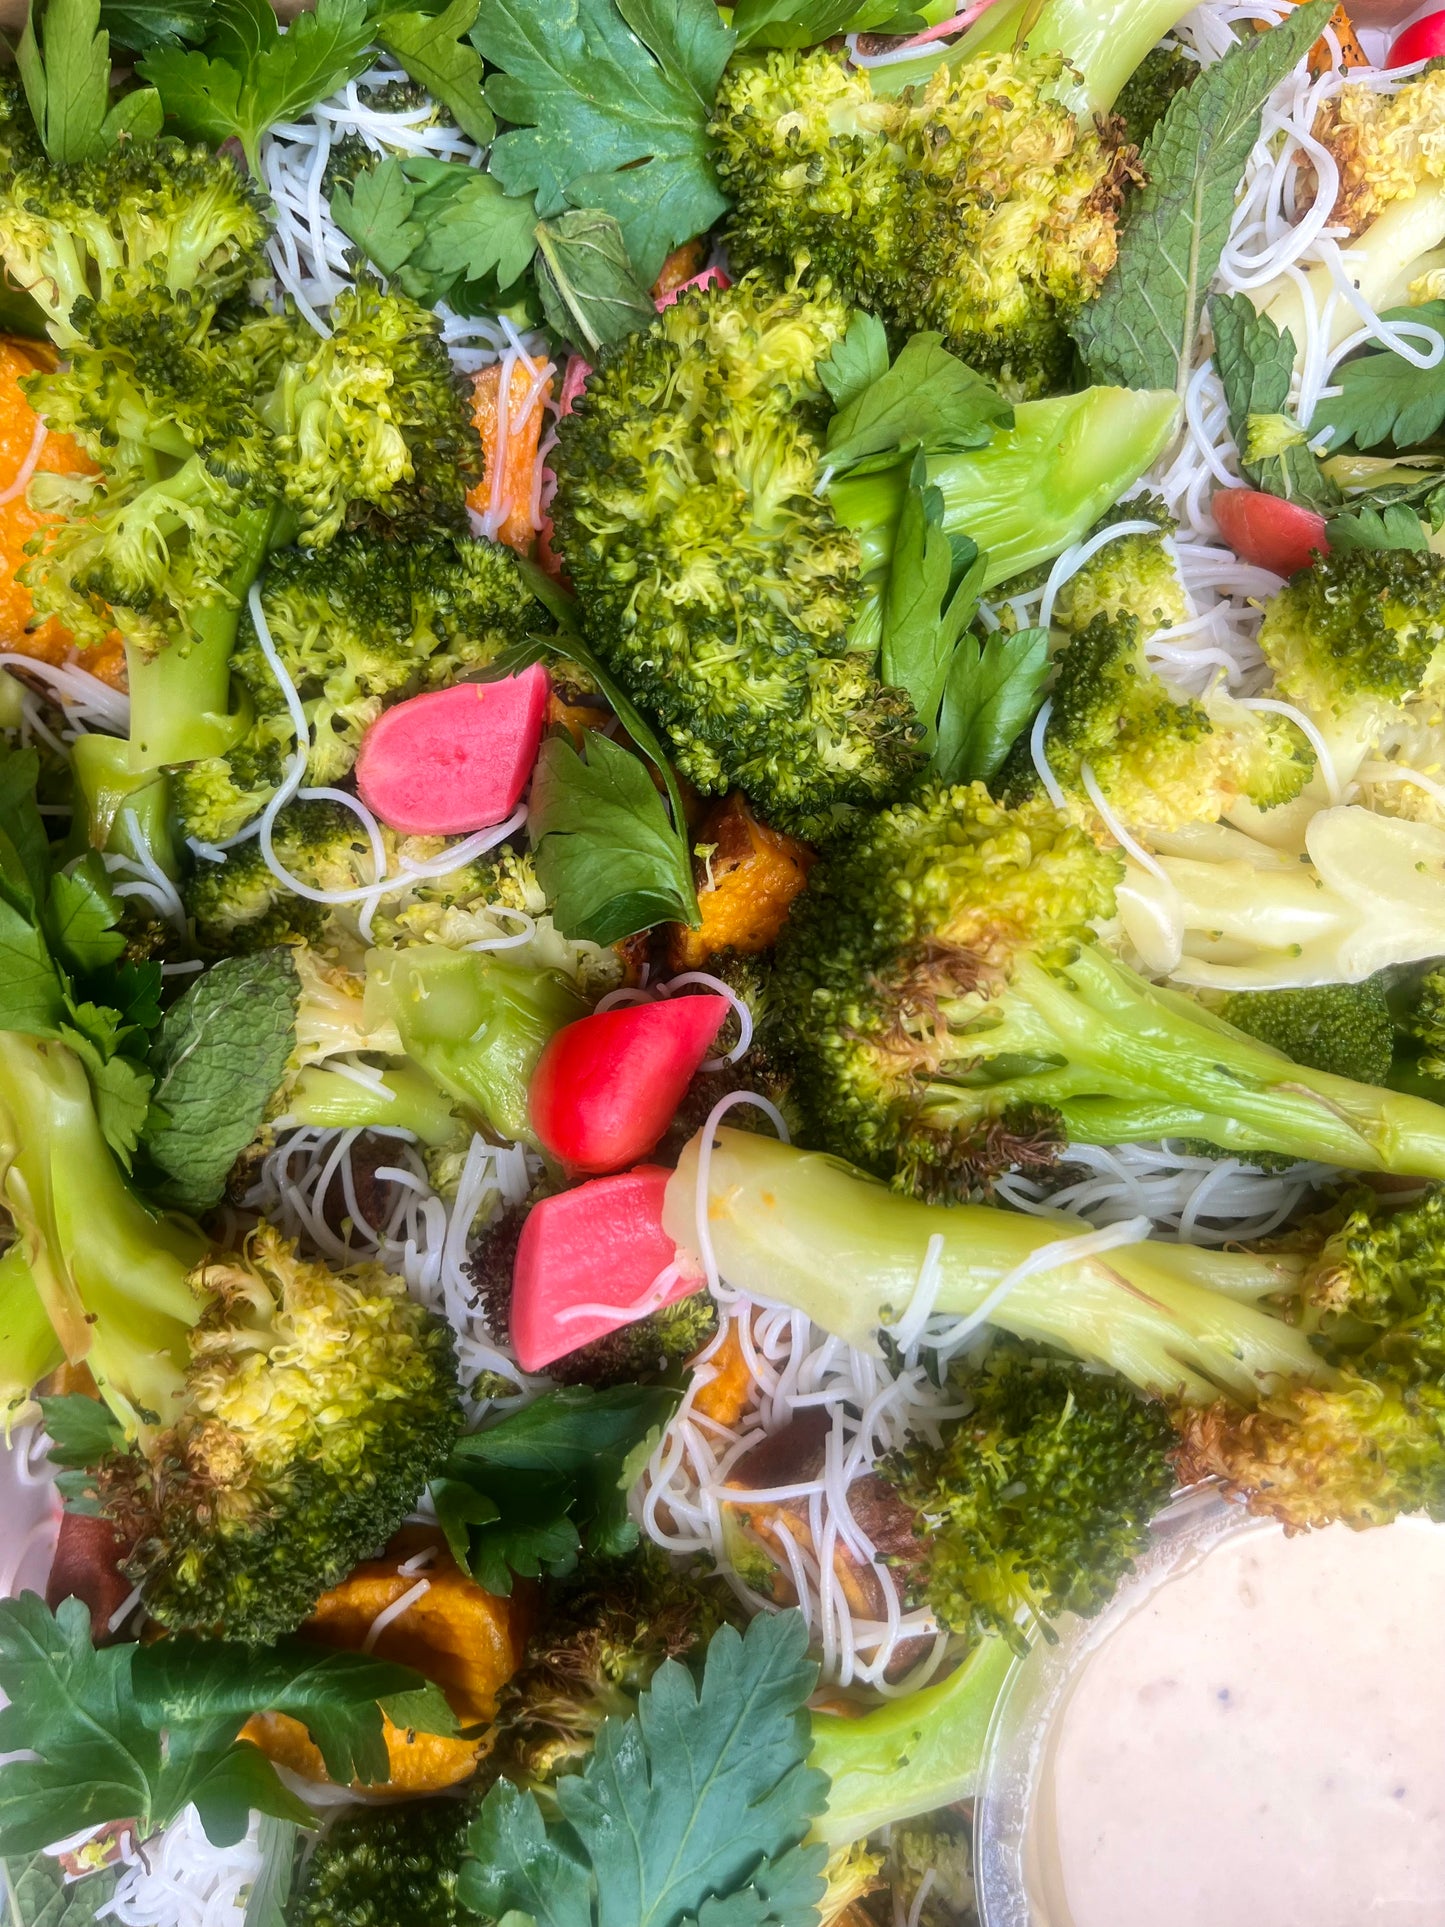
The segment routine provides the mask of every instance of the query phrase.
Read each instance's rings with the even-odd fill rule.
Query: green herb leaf
[[[90,853],[67,872],[57,872],[51,879],[46,927],[55,950],[70,968],[91,973],[119,960],[125,949],[125,937],[118,931],[119,908],[98,855]]]
[[[538,290],[547,322],[562,339],[574,342],[595,358],[600,349],[652,324],[657,312],[651,295],[632,269],[620,226],[612,215],[594,210],[575,210],[535,226]]]
[[[487,103],[508,126],[493,146],[489,165],[509,194],[536,194],[538,215],[549,219],[569,207],[602,209],[619,221],[628,256],[645,284],[653,283],[669,250],[711,227],[727,207],[713,171],[708,127],[716,88],[735,42],[711,0],[483,0],[471,38],[494,71],[486,82]]]
[[[1288,408],[1296,349],[1290,330],[1280,330],[1268,315],[1258,313],[1248,295],[1214,296],[1209,307],[1215,343],[1214,361],[1224,389],[1231,428],[1246,476],[1260,490],[1321,509],[1338,505],[1341,492],[1325,473]]]
[[[760,47],[793,49],[813,47],[834,36],[848,32],[885,32],[891,34],[909,34],[921,30],[926,23],[924,15],[899,8],[895,0],[740,0],[733,13],[733,26],[740,48]]]
[[[1097,299],[1082,309],[1072,328],[1093,382],[1146,389],[1185,388],[1201,309],[1225,245],[1245,164],[1259,133],[1263,107],[1273,89],[1307,52],[1329,21],[1333,0],[1307,0],[1275,27],[1249,35],[1189,87],[1176,94],[1141,154],[1147,184],[1133,199],[1123,220],[1118,258]]]
[[[97,1912],[113,1895],[119,1871],[107,1868],[76,1881],[68,1880],[58,1858],[38,1851],[29,1858],[0,1862],[0,1897],[9,1897],[4,1916],[8,1927],[92,1927]]]
[[[877,317],[860,309],[851,317],[846,335],[818,365],[818,375],[838,411],[845,409],[888,373],[890,358],[886,328]]]
[[[154,1189],[161,1200],[196,1214],[219,1201],[230,1166],[257,1134],[271,1096],[281,1082],[293,1044],[299,984],[289,950],[276,949],[222,960],[198,978],[164,1016],[151,1056],[155,1082],[144,1133],[147,1153],[166,1181]]]
[[[1311,433],[1333,429],[1332,449],[1348,444],[1367,449],[1390,441],[1399,449],[1409,449],[1433,437],[1445,421],[1445,357],[1431,369],[1420,369],[1392,350],[1364,352],[1340,365],[1332,379],[1342,392],[1319,401],[1312,419]],[[1445,336],[1445,302],[1436,301],[1386,311],[1381,318],[1387,322],[1416,321]]]
[[[544,742],[533,778],[529,808],[529,832],[535,849],[537,873],[558,929],[569,938],[611,944],[665,920],[692,922],[698,915],[687,846],[640,758],[595,732],[588,737],[586,762],[563,736]]]
[[[1353,507],[1332,518],[1326,525],[1326,535],[1333,551],[1403,549],[1423,552],[1429,549],[1429,538],[1416,510],[1404,504],[1390,504],[1381,509],[1368,505]]]
[[[342,231],[388,279],[395,278],[424,240],[425,227],[413,217],[417,194],[400,160],[391,156],[359,174],[353,186],[338,185],[331,198],[331,214]]]
[[[361,174],[352,188],[338,187],[330,204],[337,223],[381,272],[426,306],[444,299],[466,303],[466,284],[492,277],[498,290],[513,285],[528,269],[536,247],[536,222],[531,200],[505,196],[497,180],[464,165],[418,156],[403,160],[390,156]]]
[[[811,1927],[823,1889],[824,1847],[799,1847],[826,1798],[826,1778],[806,1765],[810,1731],[804,1705],[817,1675],[807,1656],[807,1627],[797,1612],[755,1617],[744,1636],[724,1626],[709,1645],[701,1688],[683,1665],[670,1660],[659,1669],[632,1719],[607,1721],[584,1771],[559,1779],[554,1793],[564,1824],[549,1828],[534,1797],[499,1780],[469,1832],[473,1858],[465,1864],[458,1893],[465,1905],[496,1918],[515,1908],[545,1927],[673,1927],[697,1920],[762,1927]]]
[[[38,1399],[44,1428],[51,1441],[47,1457],[54,1466],[70,1469],[90,1467],[109,1454],[125,1448],[124,1431],[115,1417],[99,1399],[81,1394],[62,1394]]]
[[[0,896],[0,1028],[46,1037],[56,1037],[65,1009],[62,988],[44,938],[32,922],[4,898]]]
[[[35,795],[40,773],[38,754],[33,748],[14,749],[0,743],[0,839],[0,878],[11,887],[7,892],[20,904],[40,905],[45,901],[50,877],[50,860],[48,842]]]
[[[198,44],[204,40],[211,24],[212,0],[101,0],[100,24],[109,33],[112,45],[134,53],[143,53],[159,46],[175,44]]]
[[[990,780],[1001,768],[1010,748],[1037,710],[1049,670],[1048,631],[1027,628],[1008,635],[996,634],[981,643],[972,635],[963,636],[952,659],[940,714],[934,768],[942,781],[953,783]]]
[[[854,467],[870,457],[885,456],[892,462],[900,452],[915,448],[941,453],[984,447],[998,430],[1013,426],[1013,406],[980,376],[942,346],[941,334],[920,332],[907,342],[887,372],[853,397],[829,422],[825,459],[836,469]]]
[[[186,135],[218,145],[227,138],[239,138],[253,173],[260,174],[259,147],[264,132],[277,121],[295,118],[366,69],[374,29],[366,0],[317,0],[316,11],[300,14],[284,35],[267,0],[214,0],[212,33],[201,51],[159,46],[140,63],[140,71],[158,89],[166,114]]]
[[[246,1900],[243,1927],[286,1927],[286,1906],[293,1884],[299,1828],[293,1823],[264,1814],[259,1821],[257,1845],[263,1863]]]
[[[139,90],[111,101],[109,37],[101,25],[101,0],[33,0],[15,55],[27,100],[48,157],[57,164],[75,164],[96,158],[125,135],[140,139],[153,138],[161,128],[161,103],[152,89]]]
[[[479,0],[454,0],[437,15],[414,11],[386,11],[375,24],[375,36],[380,45],[393,55],[411,77],[449,110],[458,126],[480,146],[488,146],[495,133],[495,121],[483,95],[483,61],[473,47],[461,41],[476,19]]]
[[[97,1120],[105,1138],[127,1171],[131,1171],[133,1159],[148,1113],[152,1079],[148,1071],[125,1055],[112,1055],[103,1047],[97,1046],[93,1036],[70,1026],[62,1026],[60,1036],[85,1065],[95,1105]]]
[[[939,707],[956,637],[942,619],[953,579],[954,557],[952,545],[942,526],[942,501],[937,489],[920,486],[921,457],[900,513],[883,601],[880,667],[882,682],[906,690],[917,714],[930,732]]]

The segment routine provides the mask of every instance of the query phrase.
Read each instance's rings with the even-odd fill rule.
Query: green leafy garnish
[[[919,454],[900,514],[882,607],[881,680],[908,692],[930,745],[953,654],[977,608],[987,563],[975,544],[964,535],[952,540],[942,527],[943,505],[940,490],[925,483],[923,459]]]
[[[637,1544],[638,1532],[626,1513],[626,1492],[634,1454],[670,1419],[679,1395],[669,1387],[626,1386],[599,1391],[586,1387],[562,1387],[457,1443],[443,1479],[431,1486],[437,1513],[455,1557],[489,1592],[509,1594],[512,1574],[533,1578],[543,1571],[557,1577],[572,1570],[582,1549],[593,1559],[617,1557]]]
[[[457,125],[481,147],[489,144],[495,132],[495,122],[483,95],[483,61],[473,47],[463,41],[476,19],[479,0],[453,0],[439,13],[387,9],[375,23],[375,40],[403,66],[407,74],[450,112]]]
[[[0,1749],[29,1753],[0,1767],[0,1854],[28,1854],[71,1832],[117,1819],[130,1819],[142,1839],[194,1803],[212,1844],[230,1847],[245,1835],[252,1810],[312,1826],[311,1811],[285,1788],[265,1755],[235,1737],[249,1715],[264,1711],[286,1713],[305,1724],[334,1779],[383,1781],[387,1774],[382,1704],[405,1695],[408,1723],[424,1731],[455,1732],[456,1723],[439,1691],[407,1667],[287,1640],[266,1651],[177,1636],[149,1645],[92,1646],[89,1609],[78,1599],[65,1600],[53,1615],[36,1594],[0,1602],[0,1684],[10,1703],[0,1714]]]
[[[53,1465],[66,1469],[83,1469],[96,1464],[110,1453],[125,1448],[125,1432],[114,1415],[99,1399],[82,1394],[61,1394],[38,1399],[44,1428],[51,1441],[47,1457]]]
[[[1445,357],[1432,368],[1421,369],[1390,349],[1376,349],[1345,361],[1334,373],[1333,382],[1342,392],[1322,399],[1316,407],[1310,432],[1317,434],[1333,429],[1332,448],[1350,444],[1363,449],[1389,442],[1404,450],[1431,439],[1445,421]],[[1380,318],[1386,322],[1418,322],[1445,336],[1445,302],[1436,301],[1385,311]]]
[[[938,722],[933,767],[943,781],[954,783],[990,780],[998,773],[1011,747],[1038,708],[1049,669],[1049,633],[1042,629],[1025,629],[1009,634],[998,633],[983,641],[971,634],[963,635],[951,661]]]
[[[845,410],[889,372],[890,355],[886,328],[877,317],[861,309],[853,313],[845,336],[818,365],[818,375],[838,411]]]
[[[493,71],[486,84],[487,103],[508,126],[493,146],[490,167],[509,194],[535,194],[538,215],[550,219],[568,207],[601,209],[618,220],[630,260],[644,284],[654,282],[669,251],[712,226],[728,206],[714,176],[708,128],[717,86],[735,42],[712,0],[483,0],[471,37]]]
[[[351,189],[340,185],[332,196],[332,214],[343,231],[387,278],[416,300],[431,307],[444,299],[461,313],[474,313],[525,274],[536,248],[536,217],[530,198],[508,197],[494,178],[462,163],[417,156],[405,158],[389,157],[359,175]]]
[[[58,165],[90,161],[123,138],[150,139],[159,133],[162,123],[160,99],[152,88],[137,90],[112,100],[110,39],[102,24],[100,0],[33,0],[14,55],[29,106],[47,156]]]
[[[247,1897],[243,1927],[286,1927],[286,1908],[294,1880],[298,1831],[296,1824],[264,1814],[259,1821],[257,1843],[262,1865]]]
[[[9,1900],[4,1917],[8,1927],[93,1927],[97,1911],[111,1898],[118,1878],[117,1870],[105,1869],[80,1880],[68,1880],[59,1859],[39,1851],[30,1857],[0,1861],[0,1888]]]
[[[260,140],[271,124],[300,115],[366,69],[375,32],[367,0],[317,0],[316,11],[299,15],[284,35],[267,0],[215,0],[211,33],[200,51],[161,45],[140,62],[140,72],[158,89],[166,114],[186,135],[218,145],[229,137],[240,140],[252,173],[260,174]]]
[[[574,341],[594,357],[601,348],[654,323],[657,309],[649,293],[632,268],[620,226],[612,215],[596,210],[574,210],[537,225],[537,287],[547,321],[562,339]]]
[[[920,31],[926,23],[923,14],[897,7],[896,0],[740,0],[733,13],[733,26],[740,48],[804,48],[816,46],[833,36],[851,31],[904,35]]]
[[[943,347],[939,333],[914,334],[885,373],[855,392],[829,423],[824,459],[834,468],[865,472],[873,457],[891,466],[900,453],[916,448],[939,453],[956,452],[985,446],[999,430],[1013,426],[1013,407],[995,388]]]
[[[607,1721],[584,1770],[558,1780],[554,1794],[561,1821],[548,1821],[535,1797],[499,1779],[468,1833],[472,1858],[463,1866],[458,1897],[475,1911],[500,1920],[512,1909],[542,1927],[677,1927],[700,1921],[711,1927],[815,1927],[827,1848],[801,1844],[826,1802],[827,1778],[806,1764],[811,1733],[804,1705],[816,1679],[801,1614],[789,1612],[755,1617],[744,1635],[724,1626],[710,1642],[701,1687],[679,1661],[664,1662],[631,1719]]]
[[[1416,510],[1402,503],[1393,503],[1380,508],[1368,504],[1352,507],[1331,518],[1326,526],[1327,539],[1333,551],[1406,549],[1424,552],[1429,549],[1429,538]]]
[[[143,53],[159,46],[174,44],[200,44],[209,30],[213,0],[101,0],[100,25],[109,33],[112,44],[134,53]]]
[[[1118,258],[1097,299],[1083,307],[1072,328],[1092,382],[1144,389],[1183,389],[1188,378],[1202,305],[1228,238],[1239,182],[1260,130],[1263,108],[1275,86],[1292,70],[1328,24],[1333,0],[1309,0],[1268,31],[1250,33],[1189,87],[1177,93],[1143,148],[1141,163],[1148,184],[1134,197],[1122,222]]]
[[[151,1053],[154,1084],[144,1128],[145,1151],[163,1179],[149,1189],[163,1202],[197,1214],[220,1201],[230,1167],[258,1132],[271,1096],[281,1083],[293,1044],[299,984],[289,950],[277,949],[222,959],[196,981],[164,1016]]]
[[[1246,477],[1257,489],[1319,509],[1335,507],[1341,500],[1340,490],[1324,472],[1288,406],[1297,347],[1289,329],[1280,330],[1267,314],[1258,313],[1247,295],[1214,296],[1209,309],[1215,342],[1214,360],[1225,394],[1231,428]]]

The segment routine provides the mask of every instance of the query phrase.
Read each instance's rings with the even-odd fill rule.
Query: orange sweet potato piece
[[[693,1408],[706,1418],[728,1427],[736,1426],[746,1409],[752,1377],[739,1336],[737,1322],[728,1325],[722,1344],[706,1368],[715,1375],[697,1391]]]
[[[519,358],[513,365],[508,386],[509,405],[506,442],[502,454],[502,476],[499,503],[505,510],[505,518],[497,529],[496,539],[524,554],[530,554],[535,539],[530,510],[536,462],[545,420],[545,402],[553,390],[550,378],[523,413],[524,405],[535,378],[527,362]],[[494,502],[493,485],[500,435],[501,363],[494,364],[475,375],[473,387],[473,423],[481,439],[483,454],[483,478],[467,495],[468,506],[479,514],[486,514]]]
[[[341,1585],[324,1595],[302,1633],[315,1641],[349,1651],[362,1651],[377,1616],[425,1578],[428,1590],[383,1629],[372,1648],[378,1656],[411,1666],[438,1685],[464,1728],[483,1726],[495,1716],[500,1691],[520,1665],[530,1627],[530,1600],[522,1588],[506,1600],[490,1594],[460,1570],[434,1532],[411,1527],[398,1534],[381,1559],[363,1563]],[[487,1733],[467,1738],[407,1731],[383,1722],[390,1766],[389,1780],[378,1791],[411,1794],[440,1790],[469,1778],[491,1743]],[[267,1714],[249,1720],[241,1734],[277,1762],[314,1781],[327,1779],[320,1754],[302,1724],[283,1715]],[[416,1572],[400,1572],[401,1564],[428,1547],[435,1549],[431,1563]]]
[[[651,291],[654,299],[661,299],[675,292],[700,273],[706,263],[706,249],[701,240],[694,239],[673,250],[666,258]]]
[[[770,948],[777,938],[792,902],[802,890],[815,855],[806,845],[759,822],[741,795],[734,795],[712,810],[697,829],[698,842],[716,846],[697,878],[702,924],[696,931],[679,924],[669,926],[668,959],[674,969],[702,968],[710,956],[728,950],[751,954]]]
[[[1336,5],[1327,27],[1337,36],[1340,47],[1340,69],[1347,70],[1367,65],[1368,61],[1344,5]],[[1308,61],[1310,75],[1317,77],[1331,70],[1334,65],[1333,52],[1327,40],[1323,36],[1312,48]]]

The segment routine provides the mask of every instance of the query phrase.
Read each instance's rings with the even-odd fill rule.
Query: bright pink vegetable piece
[[[1315,511],[1264,492],[1243,488],[1219,489],[1212,498],[1211,509],[1224,540],[1240,559],[1287,577],[1313,564],[1314,552],[1329,553],[1325,518]]]
[[[514,1266],[511,1317],[513,1344],[524,1371],[541,1371],[558,1358],[699,1289],[704,1281],[690,1254],[680,1254],[662,1227],[663,1198],[670,1173],[662,1167],[643,1165],[620,1175],[598,1178],[537,1203],[525,1220]]]
[[[578,1020],[555,1033],[541,1053],[528,1097],[533,1125],[541,1145],[575,1173],[616,1172],[646,1155],[662,1136],[733,1005],[728,998],[708,992],[617,1008]]]
[[[365,733],[356,765],[356,783],[362,800],[384,824],[405,835],[445,835],[466,833],[499,824],[515,809],[537,759],[551,683],[544,667],[533,665],[512,677],[488,683],[467,683],[411,698],[384,712]]]
[[[1434,13],[1406,28],[1399,34],[1391,45],[1386,64],[1392,70],[1414,64],[1423,60],[1445,55],[1445,11]]]
[[[685,281],[666,294],[655,298],[656,309],[660,313],[672,306],[683,292],[690,289],[727,288],[731,286],[731,280],[722,269],[714,266],[705,269],[697,275]]]

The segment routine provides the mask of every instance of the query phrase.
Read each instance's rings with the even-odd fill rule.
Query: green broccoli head
[[[1160,498],[1146,494],[1118,504],[1089,533],[1089,539],[1120,522],[1150,521],[1156,525],[1156,532],[1133,531],[1104,543],[1058,590],[1051,624],[1071,637],[1079,635],[1097,615],[1134,617],[1140,624],[1145,640],[1157,630],[1181,624],[1194,614],[1168,540],[1178,525]]]
[[[1437,685],[1445,664],[1445,560],[1429,550],[1337,550],[1294,577],[1267,607],[1258,640],[1281,696],[1327,722],[1369,729],[1406,698]]]
[[[946,1427],[941,1447],[915,1441],[882,1462],[882,1469],[916,1513],[926,1552],[925,1593],[939,1624],[969,1635],[999,1633],[1026,1652],[1032,1628],[1065,1611],[1088,1614],[1105,1604],[1140,1552],[1151,1518],[1165,1505],[1176,1482],[1171,1456],[1176,1439],[1163,1405],[1141,1400],[1125,1382],[1067,1360],[1032,1356],[1011,1344],[996,1348],[980,1370],[959,1376],[959,1391],[971,1402],[968,1416]]]
[[[407,1296],[404,1284],[372,1263],[338,1273],[303,1258],[270,1227],[259,1228],[240,1257],[201,1265],[193,1282],[205,1308],[193,1332],[182,1414],[140,1452],[111,1455],[96,1474],[103,1509],[131,1550],[125,1567],[157,1621],[170,1628],[264,1644],[292,1630],[309,1615],[318,1597],[396,1530],[430,1479],[439,1474],[462,1423],[451,1332]]]
[[[874,681],[864,656],[849,652],[848,631],[863,602],[858,539],[837,521],[823,492],[820,434],[830,408],[817,368],[846,333],[850,310],[830,293],[776,288],[754,274],[728,290],[686,294],[648,328],[607,351],[578,404],[559,426],[556,540],[578,592],[592,640],[632,696],[663,725],[682,771],[707,794],[743,786],[772,823],[794,829],[818,828],[838,803],[868,804],[897,792],[917,765],[916,732],[906,698]]]
[[[480,456],[435,316],[399,291],[384,291],[365,278],[332,305],[330,336],[318,337],[297,318],[296,345],[262,411],[275,439],[280,481],[308,545],[322,546],[346,526],[367,520],[403,538],[432,536],[438,529],[466,530],[464,491]]]
[[[83,298],[108,300],[131,287],[161,284],[168,293],[211,310],[265,270],[263,250],[267,232],[267,196],[228,156],[167,138],[149,142],[123,141],[92,161],[64,166],[37,154],[20,161],[0,205],[0,254],[11,277],[40,303],[54,340],[67,349],[81,336],[71,313]]]
[[[183,899],[201,947],[222,955],[263,949],[288,941],[320,942],[333,932],[335,913],[330,906],[306,900],[285,887],[266,862],[255,837],[229,851],[222,863],[200,859],[182,886]],[[317,889],[351,889],[370,878],[372,855],[370,842],[353,812],[332,801],[306,801],[289,804],[276,815],[271,838],[277,859],[288,872]],[[195,798],[209,766],[203,764],[176,774],[186,818],[196,820]]]
[[[1419,982],[1405,992],[1397,1019],[1399,1039],[1414,1056],[1414,1067],[1423,1079],[1445,1080],[1445,966],[1437,966],[1428,970]]]
[[[1193,84],[1202,72],[1201,66],[1176,41],[1166,41],[1151,50],[1123,86],[1115,101],[1114,112],[1123,123],[1129,142],[1140,148],[1165,113],[1176,94]]]
[[[759,63],[737,63],[723,78],[712,127],[720,183],[735,204],[728,245],[739,264],[786,270],[803,256],[849,299],[876,311],[900,330],[938,329],[952,349],[1020,398],[1062,386],[1072,360],[1066,321],[1098,288],[1116,258],[1116,216],[1134,157],[1051,97],[1065,64],[1061,54],[993,53],[939,69],[927,83],[888,99],[876,98],[867,74],[849,68],[841,53],[775,52]]]
[[[945,1808],[924,1818],[891,1827],[888,1837],[888,1855],[884,1870],[889,1892],[906,1919],[914,1921],[917,1927],[966,1927],[975,1917],[975,1890],[972,1871],[971,1828],[966,1815],[957,1808]],[[918,1898],[926,1875],[931,1877],[926,1891]]]
[[[1198,700],[1175,692],[1151,664],[1143,645],[1148,631],[1135,616],[1101,611],[1087,621],[1060,654],[1042,748],[1048,767],[1079,820],[1104,837],[1109,831],[1088,791],[1090,775],[1113,813],[1131,829],[1145,836],[1195,823],[1214,823],[1243,798],[1266,810],[1299,794],[1311,776],[1314,758],[1302,733],[1283,716],[1248,709],[1220,692]],[[1004,779],[1004,794],[1021,798],[1040,787],[1029,741],[1016,743]]]
[[[1395,1044],[1395,1032],[1382,978],[1377,976],[1356,984],[1329,984],[1289,990],[1231,993],[1217,1007],[1228,1023],[1278,1050],[1297,1063],[1363,1083],[1381,1085],[1388,1080]]]
[[[348,1810],[335,1817],[308,1854],[286,1909],[287,1927],[411,1927],[423,1921],[430,1927],[481,1927],[481,1918],[463,1906],[457,1891],[475,1805],[466,1799],[424,1799]]]
[[[306,710],[310,739],[305,780],[311,785],[333,785],[350,773],[366,729],[389,703],[484,671],[504,648],[546,625],[544,612],[524,582],[512,552],[493,543],[437,537],[406,543],[364,530],[340,534],[324,549],[287,548],[272,558],[262,587],[262,606],[271,641]],[[224,842],[257,817],[284,778],[294,750],[295,726],[247,611],[243,616],[231,668],[252,716],[247,733],[222,757],[203,759],[179,776],[178,805],[187,832],[207,842]]]

